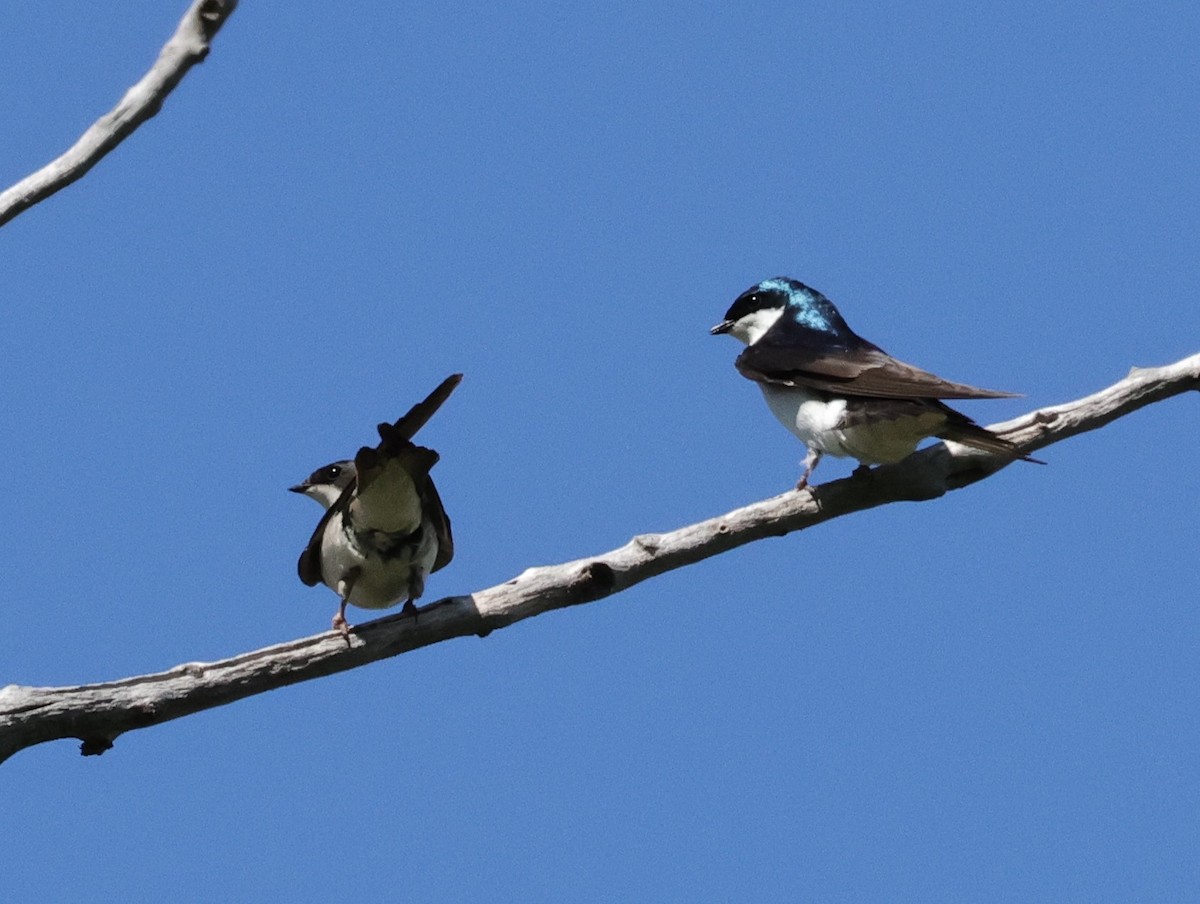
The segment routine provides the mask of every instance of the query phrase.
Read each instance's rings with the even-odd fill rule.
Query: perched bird
[[[289,489],[317,500],[326,510],[297,564],[300,578],[306,585],[327,584],[342,600],[332,626],[348,637],[345,611],[347,603],[369,609],[389,608],[404,599],[404,611],[417,611],[413,602],[423,594],[426,576],[450,563],[454,552],[450,522],[429,472],[440,458],[434,450],[415,445],[411,440],[460,383],[462,374],[454,374],[442,382],[430,395],[393,424],[378,424],[379,445],[360,448],[354,459],[334,462],[313,472],[305,481]]]
[[[1004,398],[1017,395],[951,382],[895,359],[851,330],[828,297],[796,280],[779,276],[759,283],[741,294],[732,304],[722,322],[711,328],[712,335],[729,333],[747,345],[735,361],[739,373],[758,384],[773,414],[807,446],[804,472],[796,486],[803,490],[822,455],[856,458],[862,466],[899,461],[911,453],[924,438],[936,437],[1034,462],[1011,442],[977,425],[974,421],[944,404],[941,399]]]

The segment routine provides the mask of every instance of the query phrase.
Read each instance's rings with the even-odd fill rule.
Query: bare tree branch
[[[187,663],[163,672],[92,685],[52,688],[9,686],[0,689],[0,762],[25,747],[67,737],[81,738],[83,755],[103,753],[118,735],[291,684],[357,667],[454,637],[480,635],[548,611],[602,599],[650,578],[766,537],[781,536],[847,514],[892,502],[928,500],[987,477],[1009,464],[1006,458],[944,442],[916,453],[904,461],[798,492],[792,491],[668,533],[639,535],[617,550],[554,566],[530,568],[510,581],[469,595],[445,598],[422,609],[418,620],[398,614],[356,627],[349,646],[339,633],[327,632],[209,663]],[[992,427],[1028,453],[1103,425],[1135,410],[1189,390],[1200,390],[1200,353],[1163,368],[1134,369],[1125,379],[1091,396],[1034,412]]]
[[[142,79],[130,88],[115,108],[95,122],[68,151],[52,162],[0,194],[0,227],[24,211],[80,178],[141,125],[157,113],[165,99],[194,65],[204,60],[209,51],[211,40],[236,8],[237,0],[195,0],[183,17],[175,33],[162,49],[155,63]]]

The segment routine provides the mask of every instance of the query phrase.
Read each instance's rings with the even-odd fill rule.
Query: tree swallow
[[[332,627],[349,636],[345,613],[347,603],[369,609],[384,609],[404,600],[404,611],[416,612],[414,601],[422,595],[426,576],[450,563],[454,552],[450,522],[429,472],[440,458],[435,451],[413,444],[412,438],[442,405],[463,378],[457,373],[443,381],[430,395],[393,424],[378,424],[379,445],[360,448],[354,459],[334,462],[313,472],[305,481],[289,489],[317,500],[326,510],[297,564],[300,578],[309,587],[323,582],[337,593],[341,601]]]
[[[1012,444],[944,404],[941,399],[1006,398],[1018,395],[951,382],[896,359],[852,331],[828,297],[796,280],[779,276],[759,283],[738,296],[711,335],[729,333],[747,345],[735,361],[739,373],[758,384],[773,414],[807,446],[805,469],[796,487],[803,490],[822,455],[856,458],[862,466],[899,461],[914,451],[918,443],[931,436],[973,447],[1036,462]]]

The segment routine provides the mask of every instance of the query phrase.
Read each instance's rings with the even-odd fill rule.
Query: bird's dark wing
[[[430,477],[422,489],[422,497],[424,510],[434,527],[438,543],[438,551],[431,571],[436,572],[449,563],[454,556],[454,546],[450,521],[434,483]]]
[[[945,380],[933,374],[893,358],[878,347],[856,336],[834,341],[813,332],[790,329],[785,318],[737,357],[736,367],[743,375],[758,382],[818,389],[842,395],[884,398],[945,398],[950,399],[1015,397],[1012,393],[984,389]]]
[[[412,439],[437,411],[463,379],[462,373],[451,375],[444,380],[423,401],[416,404],[404,415],[393,424],[381,423],[377,428],[382,442],[386,443]]]
[[[335,513],[340,513],[347,508],[355,490],[356,482],[352,480],[335,502],[327,509],[318,523],[307,545],[300,555],[298,562],[298,573],[301,580],[306,586],[315,586],[322,582],[321,561],[321,551],[323,536],[328,523]]]

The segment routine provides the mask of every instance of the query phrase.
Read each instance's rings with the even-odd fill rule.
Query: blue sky
[[[767,276],[794,275],[831,296],[854,329],[901,357],[955,380],[1027,393],[1027,399],[962,405],[984,424],[1093,392],[1139,365],[1163,364],[1200,350],[1197,7],[1016,3],[981,12],[955,4],[610,4],[604,9],[521,4],[244,3],[158,116],[83,180],[0,230],[7,299],[0,341],[0,421],[10,473],[4,496],[7,629],[0,638],[0,684],[82,684],[222,657],[327,628],[335,597],[299,584],[293,565],[320,513],[285,487],[355,448],[454,370],[467,378],[421,438],[443,454],[435,474],[456,529],[457,559],[429,581],[426,601],[503,582],[523,569],[614,548],[638,532],[670,529],[787,489],[804,454],[732,365],[736,343],[706,334],[739,291]],[[105,757],[82,759],[71,741],[26,750],[1,766],[3,883],[11,900],[573,901],[1184,900],[1200,885],[1197,552],[1196,404],[1180,397],[1045,451],[1048,467],[1019,466],[936,502],[874,510],[674,572],[610,599],[124,736]],[[104,12],[9,3],[0,12],[0,100],[5,121],[0,183],[7,186],[66,148],[154,59],[185,5],[135,3]],[[848,474],[850,464],[826,460],[819,481]]]

